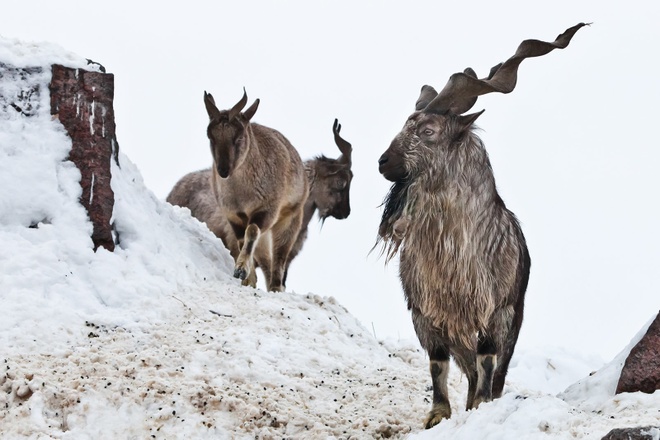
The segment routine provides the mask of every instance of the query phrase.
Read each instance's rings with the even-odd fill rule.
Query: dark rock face
[[[653,393],[657,390],[660,390],[660,314],[658,314],[642,339],[634,346],[625,362],[617,387],[616,393],[641,391],[647,393]]]
[[[81,172],[81,182],[82,190],[81,203],[87,210],[94,227],[92,237],[95,251],[100,245],[110,251],[114,250],[111,220],[114,203],[114,194],[111,188],[111,158],[117,161],[118,145],[116,140],[113,104],[114,92],[114,75],[69,68],[59,65],[53,65],[50,87],[51,101],[51,114],[58,118],[66,129],[73,143],[69,158]]]
[[[660,434],[660,427],[637,427],[635,428],[620,428],[614,429],[607,434],[602,440],[652,440],[657,439]]]

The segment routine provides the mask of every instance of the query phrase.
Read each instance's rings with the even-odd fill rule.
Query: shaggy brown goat
[[[289,265],[298,254],[302,248],[307,236],[308,225],[317,210],[321,222],[330,217],[345,219],[350,215],[350,186],[353,175],[351,169],[352,146],[340,136],[341,125],[335,120],[333,126],[334,141],[342,154],[336,159],[320,156],[304,162],[304,166],[309,186],[309,192],[304,205],[302,225],[288,258],[285,269],[283,284],[285,286]],[[167,201],[171,204],[189,208],[193,216],[206,224],[213,233],[221,239],[234,258],[238,256],[238,245],[227,219],[223,216],[212,188],[212,169],[207,169],[187,174],[178,181],[167,197]]]
[[[290,252],[297,238],[303,218],[303,209],[308,191],[308,185],[303,164],[297,151],[283,135],[274,129],[250,122],[258,107],[258,99],[245,112],[241,112],[247,102],[247,96],[244,90],[243,98],[230,110],[219,111],[212,96],[205,92],[204,100],[210,120],[207,131],[213,158],[211,184],[217,200],[220,214],[226,218],[237,245],[234,276],[243,280],[244,285],[256,286],[256,261],[263,270],[268,291],[282,291],[284,273]]]
[[[309,194],[304,209],[303,221],[300,232],[290,254],[285,273],[284,282],[286,282],[289,267],[291,262],[300,252],[307,237],[309,224],[314,214],[318,209],[319,218],[323,222],[330,216],[341,220],[347,218],[350,214],[350,187],[353,176],[351,169],[352,163],[351,157],[352,151],[352,145],[340,136],[341,125],[336,118],[333,125],[333,131],[335,142],[342,155],[336,159],[319,156],[304,163],[309,185]]]
[[[479,80],[471,69],[452,75],[440,94],[428,85],[423,87],[414,112],[379,161],[379,170],[386,179],[395,182],[386,198],[379,234],[388,259],[400,252],[400,278],[416,332],[422,346],[429,354],[433,391],[433,404],[425,423],[427,429],[452,415],[446,384],[451,355],[468,379],[467,410],[501,395],[508,367],[522,323],[525,291],[528,283],[530,259],[525,240],[517,219],[498,195],[492,170],[484,145],[474,132],[473,124],[482,112],[464,115],[474,104],[478,96],[491,92],[509,93],[515,86],[518,65],[526,58],[544,55],[556,48],[565,48],[583,23],[566,30],[552,43],[530,40],[524,41],[512,58],[492,69],[488,78]]]

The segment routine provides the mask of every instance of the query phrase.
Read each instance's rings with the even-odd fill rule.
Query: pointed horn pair
[[[247,96],[245,88],[243,88],[244,92],[244,94],[240,101],[229,110],[228,119],[228,120],[232,120],[242,111],[245,106],[247,102]]]

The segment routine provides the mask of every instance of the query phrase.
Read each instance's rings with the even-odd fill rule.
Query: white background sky
[[[549,40],[581,20],[594,24],[579,31],[568,49],[522,63],[517,89],[511,94],[481,97],[473,109],[487,109],[478,122],[490,155],[501,196],[522,222],[532,257],[532,270],[520,346],[561,345],[612,358],[659,308],[660,244],[658,200],[660,152],[655,132],[660,85],[657,79],[660,6],[653,1],[605,2],[447,2],[339,1],[161,2],[148,5],[133,1],[104,2],[63,0],[8,2],[1,7],[0,32],[5,37],[51,42],[103,64],[115,77],[115,107],[119,147],[139,166],[148,187],[162,199],[184,173],[209,166],[211,160],[205,133],[207,119],[202,98],[204,89],[214,94],[220,109],[234,105],[245,86],[251,103],[257,97],[262,101],[254,120],[282,131],[306,159],[322,153],[334,157],[338,154],[331,137],[331,125],[336,116],[342,124],[344,137],[353,144],[352,214],[346,221],[328,220],[322,231],[312,222],[308,242],[289,273],[289,290],[333,295],[379,337],[410,337],[414,335],[398,280],[396,262],[385,268],[383,259],[369,252],[375,240],[381,212],[379,206],[390,185],[377,172],[377,160],[412,111],[422,84],[442,87],[450,74],[471,65],[481,75],[513,54],[518,44],[527,37]]]

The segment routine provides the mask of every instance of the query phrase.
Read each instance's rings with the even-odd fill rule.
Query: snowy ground
[[[113,187],[116,198],[114,221],[122,243],[113,254],[102,249],[94,254],[89,234],[92,229],[80,204],[79,172],[66,159],[70,143],[61,125],[51,119],[48,108],[49,64],[56,61],[78,68],[86,65],[85,60],[51,45],[33,45],[0,38],[0,62],[21,66],[45,66],[44,73],[25,78],[1,75],[0,88],[5,95],[26,86],[40,89],[36,112],[30,119],[8,108],[0,113],[0,389],[0,437],[5,438],[101,439],[146,438],[266,438],[557,439],[599,439],[612,428],[660,424],[660,393],[614,395],[617,377],[630,346],[608,365],[590,355],[545,347],[515,354],[503,398],[472,411],[462,411],[466,384],[454,367],[449,381],[455,415],[428,432],[420,430],[431,397],[426,357],[415,341],[381,341],[332,298],[306,293],[270,293],[242,287],[230,276],[231,260],[223,245],[185,211],[158,200],[143,184],[138,170],[121,154],[121,168],[113,167]]]

